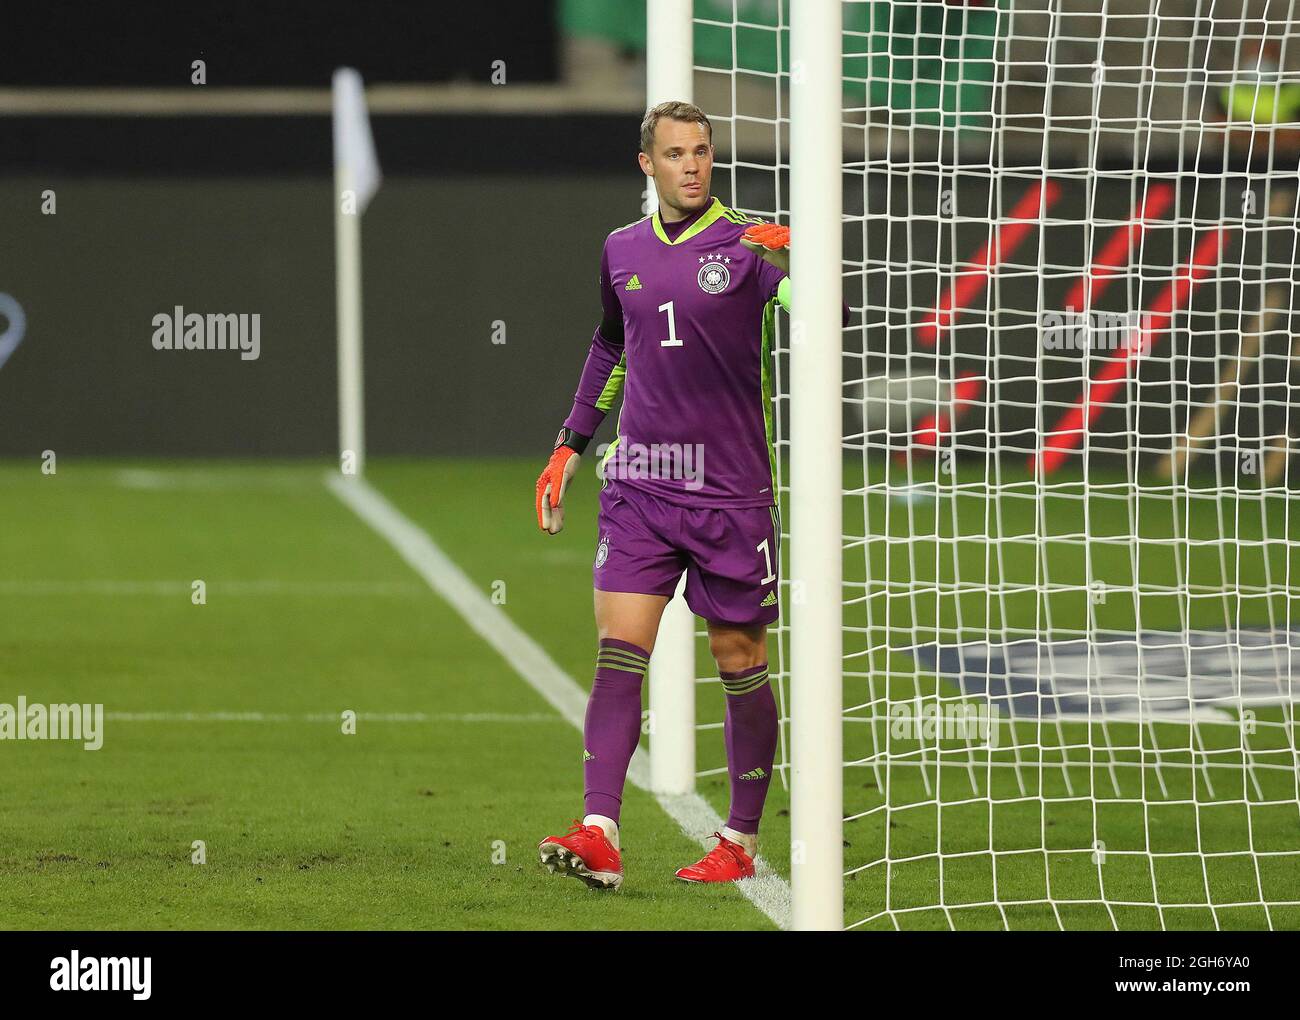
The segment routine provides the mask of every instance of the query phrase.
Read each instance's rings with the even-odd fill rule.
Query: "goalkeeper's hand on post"
[[[536,482],[536,508],[539,528],[553,535],[559,533],[563,527],[563,499],[569,482],[577,472],[581,459],[581,454],[590,439],[563,427],[557,437],[551,458]]]
[[[765,223],[749,227],[742,236],[741,241],[745,246],[788,275],[790,254],[789,250],[790,238],[790,228],[779,224]]]

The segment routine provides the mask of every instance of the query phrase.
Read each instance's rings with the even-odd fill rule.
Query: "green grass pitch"
[[[480,928],[484,929],[771,928],[770,920],[734,889],[680,885],[671,874],[699,851],[649,795],[629,786],[624,804],[625,888],[610,896],[547,875],[535,861],[535,842],[581,812],[581,737],[323,484],[323,464],[61,461],[51,477],[34,462],[0,464],[0,703],[103,703],[108,716],[102,750],[62,742],[0,741],[0,895],[8,928]],[[847,770],[847,865],[857,867],[890,855],[846,882],[846,921],[875,917],[867,927],[1300,927],[1297,908],[1207,905],[1300,899],[1298,812],[1249,804],[1250,791],[1218,784],[1216,805],[1184,768],[1163,803],[1107,796],[1105,762],[1075,753],[1068,768],[1073,788],[1096,796],[1068,801],[1059,752],[1042,739],[1045,768],[1022,768],[984,769],[993,790],[968,785],[968,751],[941,743],[947,765],[919,767]],[[516,460],[378,461],[369,468],[371,483],[432,536],[485,593],[504,593],[503,610],[583,686],[589,685],[595,641],[590,612],[590,561],[595,542],[595,486],[584,471],[559,538],[537,535],[530,505],[535,463]],[[846,703],[954,692],[889,649],[937,622],[944,639],[1006,622],[1031,628],[1049,598],[1055,620],[1079,611],[1077,591],[990,599],[981,591],[1033,567],[1029,542],[1011,542],[1002,558],[925,534],[969,533],[990,500],[972,497],[904,510],[875,495],[845,501],[870,535],[872,596],[846,608],[847,650],[863,668],[846,680]],[[763,832],[765,857],[788,875],[788,800],[782,776],[774,781]],[[700,735],[701,793],[721,814],[727,809],[720,731]],[[1072,585],[1083,558],[1063,510],[1051,519],[1067,533],[1043,552],[1051,576]],[[1235,580],[1288,577],[1284,543],[1234,560]],[[1137,565],[1118,543],[1093,545],[1117,586],[1123,571],[1166,570],[1157,553]],[[1003,536],[1032,530],[1033,499],[1002,498]],[[962,586],[928,606],[908,594],[908,583],[960,578]],[[699,684],[699,721],[721,721],[721,691]],[[1185,565],[1194,582],[1225,587],[1218,559]],[[1099,833],[1112,853],[1100,870],[1087,853],[1046,853],[1088,846]],[[1268,797],[1285,799],[1295,776],[1267,772]],[[846,559],[846,579],[865,582],[867,561],[861,548]],[[1246,601],[1243,622],[1268,617],[1272,595]],[[867,751],[865,727],[847,728],[848,757]],[[1125,626],[1120,601],[1108,601],[1102,626]],[[1144,626],[1162,626],[1158,598],[1141,610]],[[360,713],[355,736],[341,732],[343,711]],[[1170,748],[1189,742],[1175,725],[1160,735]],[[191,581],[205,581],[206,605],[192,604]],[[1089,533],[1115,509],[1101,502]],[[195,840],[204,843],[206,863],[193,863]],[[1223,617],[1207,588],[1206,614]]]

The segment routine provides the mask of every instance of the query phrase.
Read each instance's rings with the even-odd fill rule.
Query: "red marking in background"
[[[951,400],[953,412],[951,419],[947,408],[928,415],[919,422],[912,436],[912,444],[919,447],[936,448],[942,439],[952,431],[952,419],[961,417],[973,402],[977,400],[983,391],[984,382],[976,371],[968,370],[959,373],[952,389]],[[900,451],[899,457],[904,458],[904,454]]]
[[[1162,182],[1149,189],[1140,204],[1130,213],[1130,223],[1114,230],[1091,265],[1088,275],[1077,282],[1066,299],[1065,308],[1082,312],[1086,294],[1094,301],[1103,293],[1110,283],[1129,262],[1144,234],[1148,221],[1161,217],[1174,199],[1174,188]],[[921,421],[913,438],[913,445],[936,449],[953,427],[948,415],[944,413],[937,418],[933,413]],[[969,405],[970,400],[954,409],[953,420],[959,419]]]
[[[1075,312],[1084,311],[1086,287],[1091,283],[1091,299],[1095,301],[1130,260],[1145,231],[1147,222],[1161,217],[1173,200],[1174,190],[1170,184],[1160,183],[1149,189],[1140,207],[1130,214],[1129,224],[1114,231],[1092,263],[1088,276],[1079,280],[1067,296],[1064,307]]]
[[[1038,222],[1039,205],[1043,205],[1045,211],[1055,204],[1060,195],[1060,186],[1050,179],[1045,182],[1035,183],[1018,202],[998,228],[993,241],[985,244],[971,260],[969,268],[957,271],[954,281],[942,295],[937,307],[929,313],[916,328],[917,339],[925,346],[934,347],[943,334],[952,326],[956,311],[966,308],[985,287],[990,276],[1005,259],[1011,256]]]
[[[1173,314],[1186,306],[1195,287],[1218,266],[1232,230],[1222,227],[1205,233],[1197,243],[1190,259],[1158,295],[1146,314],[1147,323],[1131,332],[1124,346],[1110,354],[1076,401],[1061,417],[1053,430],[1045,439],[1039,455],[1030,457],[1029,466],[1034,471],[1040,464],[1045,475],[1058,468],[1072,450],[1081,443],[1085,429],[1113,399],[1118,388],[1131,372],[1137,358],[1146,355],[1171,326]]]

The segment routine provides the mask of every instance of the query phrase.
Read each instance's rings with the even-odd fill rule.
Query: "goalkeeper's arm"
[[[551,534],[557,534],[563,528],[563,499],[568,485],[578,469],[581,455],[621,390],[625,371],[623,322],[621,306],[610,282],[606,252],[602,257],[600,278],[603,314],[601,326],[595,331],[570,413],[557,437],[551,457],[536,484],[536,509],[539,528]]]
[[[769,292],[786,310],[790,311],[792,286],[789,279],[790,259],[790,227],[772,223],[761,223],[747,229],[741,239],[743,245],[758,254],[770,268],[764,267],[761,271],[761,275],[768,277]],[[847,303],[842,305],[842,325],[848,327],[850,315]]]

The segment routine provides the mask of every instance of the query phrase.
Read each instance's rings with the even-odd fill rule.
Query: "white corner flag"
[[[336,172],[345,168],[349,171],[350,183],[356,194],[356,214],[362,213],[379,185],[381,176],[370,127],[361,76],[354,68],[339,68],[333,74],[333,147]]]
[[[361,77],[353,68],[336,69],[332,82],[333,115],[334,191],[336,238],[336,283],[339,407],[340,469],[344,475],[360,475],[365,464],[360,253],[360,217],[380,184],[381,175],[371,133]]]

